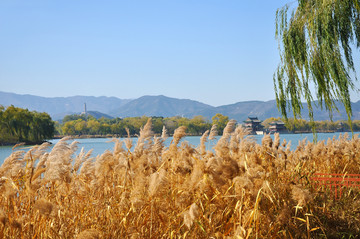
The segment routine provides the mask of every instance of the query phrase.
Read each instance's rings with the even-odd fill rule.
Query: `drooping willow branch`
[[[274,75],[274,86],[278,108],[287,120],[290,108],[295,119],[301,117],[302,99],[306,100],[308,106],[310,122],[314,122],[313,107],[314,93],[321,108],[325,107],[332,119],[333,109],[338,110],[335,103],[339,101],[344,105],[350,125],[352,113],[350,97],[350,91],[355,89],[353,79],[357,80],[352,53],[352,49],[360,49],[360,0],[298,0],[297,4],[288,4],[276,12],[276,37],[279,43],[280,63]],[[315,88],[315,92],[311,92],[312,83]]]

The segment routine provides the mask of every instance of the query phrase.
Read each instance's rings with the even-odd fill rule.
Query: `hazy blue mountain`
[[[328,120],[329,118],[329,114],[325,109],[325,107],[321,108],[318,101],[315,101],[314,104],[316,105],[313,110],[314,114],[314,119],[317,120]],[[332,117],[334,121],[341,120],[346,120],[347,116],[345,108],[338,100],[335,104],[339,111],[335,110],[333,112],[333,117]],[[360,119],[360,102],[358,101],[359,102],[352,103],[353,117],[351,117],[355,120],[356,120]],[[308,115],[308,111],[307,104],[303,104],[302,114],[304,119],[309,119]]]
[[[214,107],[212,106],[195,101],[187,99],[180,99],[172,98],[161,95],[159,96],[144,96],[137,99],[133,100],[128,103],[123,105],[117,109],[113,111],[111,115],[121,117],[148,116],[158,116],[167,117],[176,116],[191,117],[195,115],[199,115],[200,111]]]
[[[250,101],[240,102],[233,104],[216,107],[211,109],[207,109],[199,113],[204,116],[211,119],[216,113],[220,113],[224,115],[229,116],[230,119],[234,119],[238,121],[243,121],[249,116],[256,116],[260,119],[265,119],[271,117],[281,117],[276,107],[276,100],[271,101]]]
[[[12,93],[0,92],[0,105],[8,106],[11,105],[41,112],[48,112],[55,121],[61,119],[68,114],[78,114],[84,111],[84,103],[86,103],[88,112],[96,112],[94,117],[98,118],[103,117],[116,117],[151,116],[158,116],[167,117],[176,116],[193,117],[197,115],[202,115],[210,120],[216,113],[220,113],[241,122],[249,116],[256,116],[262,120],[271,117],[281,117],[277,109],[275,100],[267,101],[247,101],[215,107],[193,100],[172,98],[161,95],[159,96],[144,96],[137,99],[130,100],[113,97],[97,97],[87,96],[57,97],[49,98],[30,95],[21,95]],[[328,112],[318,107],[314,107],[314,116],[315,120],[329,120]],[[333,120],[347,119],[346,113],[344,107],[337,101],[339,112],[334,111]],[[360,119],[360,101],[352,103],[353,113],[353,119]],[[307,106],[304,102],[303,107],[302,115],[304,119],[308,119],[308,113]],[[292,117],[291,113],[288,117]]]
[[[256,116],[262,120],[272,117],[281,117],[281,115],[277,108],[275,99],[270,101],[248,101],[240,102],[233,104],[216,107],[211,109],[207,109],[199,113],[200,114],[208,118],[210,118],[218,113],[229,116],[229,118],[234,119],[240,122],[244,120],[249,116]],[[322,110],[317,101],[314,101],[315,105],[313,106],[314,116],[314,120],[329,120],[329,113],[323,108]],[[338,107],[339,111],[334,110],[333,115],[333,121],[342,120],[346,120],[347,118],[346,112],[344,106],[342,106],[340,102],[336,102],[336,106]],[[353,113],[353,119],[356,120],[360,119],[360,101],[352,103]],[[303,103],[302,115],[303,119],[309,120],[307,104]],[[292,118],[293,114],[289,112],[287,117]]]
[[[352,103],[353,116],[353,119],[360,119],[360,101],[356,101],[358,102]]]
[[[55,120],[62,119],[65,115],[69,114],[80,113],[84,111],[84,103],[86,103],[87,109],[89,111],[95,111],[102,112],[106,114],[130,101],[126,99],[121,99],[114,97],[107,97],[103,96],[99,97],[87,96],[58,97],[43,97],[31,95],[23,95],[11,93],[3,92],[0,91],[0,105],[6,106],[13,105],[17,107],[26,108],[32,111],[33,110],[41,112],[45,112],[49,113],[51,117]]]

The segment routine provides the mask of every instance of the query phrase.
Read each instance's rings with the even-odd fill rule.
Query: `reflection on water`
[[[92,156],[95,157],[100,154],[107,150],[112,151],[115,143],[108,138],[91,138],[87,139],[75,139],[79,142],[78,146],[79,148],[77,152],[78,154],[83,146],[85,151],[93,150]],[[306,134],[284,134],[280,135],[281,143],[284,139],[288,142],[291,141],[291,149],[295,150],[299,142],[300,141],[306,138],[309,141],[313,141],[313,136],[311,132]],[[9,156],[12,152],[12,146],[0,146],[0,164],[2,164],[5,158]],[[318,141],[327,140],[334,137],[338,138],[341,133],[320,133],[316,136],[318,137]],[[190,136],[183,139],[195,147],[197,147],[200,142],[200,136]],[[215,144],[216,144],[216,140],[213,140],[206,143],[208,150],[212,149]],[[260,145],[263,135],[256,135],[247,137],[253,137]],[[172,139],[170,136],[165,142],[166,147],[170,145]],[[30,147],[28,146],[15,148],[18,150],[23,150],[27,151]],[[51,149],[59,140],[55,139],[50,141],[52,144]],[[136,145],[137,138],[133,138],[133,144]],[[348,137],[351,138],[351,132]],[[123,141],[123,138],[119,139]],[[220,137],[218,135],[217,139]],[[358,134],[358,132],[355,133]]]

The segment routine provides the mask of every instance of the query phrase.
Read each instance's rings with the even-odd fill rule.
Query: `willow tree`
[[[326,109],[332,119],[333,110],[338,110],[334,102],[339,101],[345,106],[348,120],[351,125],[352,111],[350,97],[350,92],[355,89],[354,80],[357,81],[352,50],[360,49],[360,0],[298,0],[279,9],[276,13],[276,36],[279,43],[280,63],[274,76],[274,84],[278,108],[286,120],[291,109],[295,119],[301,117],[302,99],[305,99],[308,105],[310,122],[314,123],[313,106],[314,96],[318,101],[319,106]]]

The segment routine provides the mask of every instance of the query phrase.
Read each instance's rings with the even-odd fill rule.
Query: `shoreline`
[[[73,139],[80,139],[101,138],[110,138],[108,139],[115,138],[125,138],[128,136],[123,137],[122,135],[113,135],[109,134],[107,135],[54,135],[54,137],[50,139],[45,140],[41,142],[24,142],[24,145],[28,145],[26,146],[32,145],[43,144],[41,143],[47,142],[51,144],[50,140],[56,139],[60,139],[64,137],[69,137]],[[294,132],[288,132],[286,133],[278,132],[280,135],[285,134],[306,134],[313,133],[310,131],[296,131]],[[351,133],[351,131],[320,131],[316,133]],[[20,142],[14,143],[2,142],[1,141],[0,146],[14,146]],[[131,135],[130,137],[132,138],[138,136],[136,135]],[[201,135],[186,135],[189,136],[203,136]],[[263,135],[266,135],[264,131]],[[170,138],[173,135],[169,135]],[[270,134],[270,135],[274,135],[272,134]],[[267,134],[268,134],[270,133],[266,133]]]
[[[37,145],[47,142],[51,144],[51,142],[47,141],[52,139],[48,139],[43,141],[37,142],[18,142],[14,143],[6,142],[2,142],[1,141],[0,146],[8,146],[23,145],[28,146]]]

